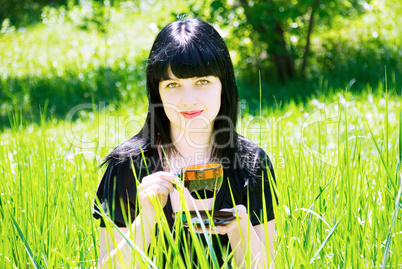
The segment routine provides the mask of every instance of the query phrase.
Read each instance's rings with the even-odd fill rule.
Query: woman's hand
[[[163,209],[166,204],[169,193],[173,190],[174,176],[172,173],[161,171],[162,172],[157,172],[143,178],[141,184],[137,186],[137,191],[139,198],[142,210],[145,212],[151,210],[155,211],[153,204],[151,201],[156,198]]]
[[[248,222],[248,217],[247,210],[245,206],[240,204],[230,209],[221,209],[220,211],[232,212],[235,217],[236,215],[236,219],[224,225],[218,225],[207,227],[206,228],[209,234],[218,234],[223,235],[228,234],[235,230],[239,230],[239,227],[238,218],[241,226],[244,222]],[[201,226],[197,226],[196,229],[199,233],[203,233],[203,231]]]

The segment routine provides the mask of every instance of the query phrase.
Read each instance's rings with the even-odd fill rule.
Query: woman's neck
[[[174,160],[178,161],[177,165],[182,167],[191,165],[204,163],[208,161],[210,157],[212,145],[212,131],[207,131],[189,132],[181,130],[179,131],[171,130],[171,135],[172,141],[175,147],[178,152],[178,156],[174,156]]]

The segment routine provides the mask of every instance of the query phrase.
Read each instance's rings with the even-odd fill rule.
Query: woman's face
[[[169,80],[164,80],[159,82],[159,91],[165,112],[170,122],[171,130],[177,134],[187,131],[193,132],[212,133],[214,120],[218,114],[221,104],[221,97],[222,87],[220,79],[214,76],[188,78],[184,79],[177,78],[172,72],[170,66],[168,70]]]

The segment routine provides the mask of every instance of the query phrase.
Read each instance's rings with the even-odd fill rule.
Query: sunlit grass
[[[244,113],[237,130],[252,140],[261,144],[271,158],[276,173],[279,204],[275,212],[276,222],[276,264],[278,268],[298,267],[302,265],[309,268],[346,267],[401,266],[402,233],[400,193],[402,186],[400,174],[401,150],[400,146],[401,112],[400,100],[391,86],[387,97],[381,88],[371,94],[369,89],[358,97],[346,92],[310,100],[306,105],[291,103],[275,109],[262,108],[262,118]],[[0,210],[1,220],[0,268],[38,266],[54,268],[62,267],[95,266],[99,251],[99,223],[92,218],[92,204],[96,188],[104,169],[97,168],[101,161],[112,148],[138,131],[145,117],[146,105],[144,101],[126,105],[118,111],[106,106],[100,113],[87,108],[81,112],[75,122],[48,119],[39,124],[20,123],[17,116],[12,127],[1,133],[0,172]],[[157,237],[151,244],[152,255],[161,255],[164,248]],[[184,266],[179,256],[172,252],[172,266]],[[178,251],[177,241],[168,241],[171,251]],[[167,223],[163,222],[162,231],[168,232]]]
[[[141,7],[135,7],[128,2],[119,10],[111,8],[105,19],[107,32],[94,28],[84,30],[79,28],[80,10],[71,11],[72,21],[63,22],[58,10],[46,11],[47,23],[0,35],[0,90],[0,117],[4,117],[13,109],[32,113],[31,118],[19,113],[10,115],[11,127],[0,133],[0,268],[46,267],[50,268],[95,266],[99,252],[99,224],[92,216],[92,204],[96,188],[104,169],[97,167],[110,150],[139,131],[145,119],[147,101],[144,93],[144,61],[158,27],[154,22],[164,25],[174,17],[154,18],[155,14],[168,14],[181,11],[180,0],[174,5],[140,1]],[[402,112],[394,77],[387,95],[382,81],[374,90],[367,86],[359,96],[341,90],[325,87],[325,79],[318,90],[327,94],[310,98],[305,105],[293,102],[273,108],[260,106],[261,114],[250,115],[247,102],[242,101],[241,120],[237,130],[263,147],[271,158],[276,172],[280,206],[275,210],[276,222],[276,268],[304,267],[308,268],[391,267],[402,267],[401,181],[400,164],[402,157]],[[400,43],[394,21],[381,15],[386,24],[375,22],[376,14],[370,13],[360,21],[354,22],[345,30],[333,30],[326,34],[336,41],[358,33],[367,44],[375,47],[379,37],[385,37],[390,41],[389,49],[380,53],[393,55]],[[151,261],[158,264],[167,244],[171,247],[167,267],[184,267],[184,262],[178,254],[180,246],[177,239],[164,238],[171,232],[163,219],[160,235],[152,239],[150,253]],[[374,57],[372,63],[354,64],[351,72],[367,76],[366,67],[377,74],[384,66],[382,60]],[[42,117],[42,121],[32,122],[32,118],[38,117],[39,106],[46,112],[67,112],[74,107],[78,110],[69,114],[73,120],[59,115]],[[205,268],[209,266],[204,250],[196,243],[196,251],[200,256],[199,261]],[[113,98],[126,101],[117,110],[101,101],[107,99],[113,104]],[[181,222],[175,222],[176,231],[183,228]],[[362,43],[353,40],[358,52]],[[366,23],[370,27],[360,28],[361,23]],[[227,260],[233,255],[224,251]],[[348,81],[341,80],[340,84],[348,85]],[[192,233],[193,240],[198,236]]]

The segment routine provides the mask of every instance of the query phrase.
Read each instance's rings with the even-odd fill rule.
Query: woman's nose
[[[184,91],[184,95],[182,100],[184,108],[191,108],[195,106],[198,102],[198,98],[197,97],[192,89],[187,89]]]

